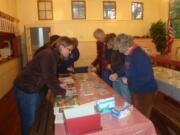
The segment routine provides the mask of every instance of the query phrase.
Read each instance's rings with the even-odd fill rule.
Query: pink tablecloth
[[[138,111],[135,108],[130,115],[123,119],[119,120],[115,118],[110,114],[105,114],[101,116],[101,120],[102,130],[95,132],[89,133],[89,135],[156,135],[156,132],[154,127],[151,121],[149,120]],[[99,95],[96,89],[94,89],[95,94],[96,92],[95,96],[86,97],[85,99],[79,92],[80,96],[80,102],[83,103],[89,101],[89,102],[95,99],[97,99],[109,96],[115,96],[114,91],[113,89],[106,85],[105,84],[105,88],[108,93],[104,92],[105,93],[104,97],[103,95]],[[67,135],[64,124],[55,124],[55,135]],[[119,104],[120,103],[124,100],[121,98],[116,96],[116,100]],[[95,74],[91,74],[101,83],[103,83],[103,81],[98,78]],[[77,83],[77,88],[79,89],[78,81],[77,79],[76,85]],[[86,73],[84,76],[88,77],[88,75]],[[91,80],[90,83],[91,85]]]

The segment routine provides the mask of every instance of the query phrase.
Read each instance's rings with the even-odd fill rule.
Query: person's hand
[[[65,83],[61,83],[60,86],[61,88],[66,89],[68,88],[67,84]]]
[[[128,83],[128,81],[127,77],[122,77],[121,79],[123,84],[127,85]]]
[[[106,68],[109,70],[111,70],[111,65],[109,63]]]
[[[109,76],[109,80],[114,81],[118,78],[118,77],[117,73],[114,73]]]
[[[69,67],[66,69],[70,72],[74,72],[74,68],[73,67]]]
[[[88,72],[92,72],[92,71],[94,67],[91,63],[88,67]]]

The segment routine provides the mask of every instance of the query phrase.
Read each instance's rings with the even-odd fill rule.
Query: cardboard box
[[[99,114],[91,103],[87,103],[89,104],[81,105],[78,107],[67,109],[64,110],[65,123],[67,132],[68,133],[72,135],[81,135],[86,133],[93,132],[99,130],[101,130],[101,123],[100,112]]]
[[[96,107],[101,114],[110,113],[113,107],[115,107],[115,98],[114,97],[110,97],[110,98],[101,99],[96,102]]]

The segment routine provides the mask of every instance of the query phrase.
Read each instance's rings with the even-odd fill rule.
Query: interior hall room
[[[106,135],[180,135],[180,0],[0,0],[0,135]]]

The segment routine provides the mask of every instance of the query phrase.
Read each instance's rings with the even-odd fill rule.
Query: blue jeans
[[[102,70],[102,78],[108,85],[112,86],[112,83],[109,79],[109,77],[110,73],[108,71],[104,70]]]
[[[113,81],[113,89],[115,89],[119,95],[123,97],[128,103],[131,103],[131,97],[130,92],[127,85],[123,84],[119,78],[115,81]]]
[[[35,119],[35,116],[37,109],[41,102],[42,96],[43,95],[39,92],[35,93],[27,93],[22,90],[21,89],[16,87],[15,85],[13,88],[16,98],[20,113],[21,121],[21,125],[22,135],[28,135],[31,128]]]

